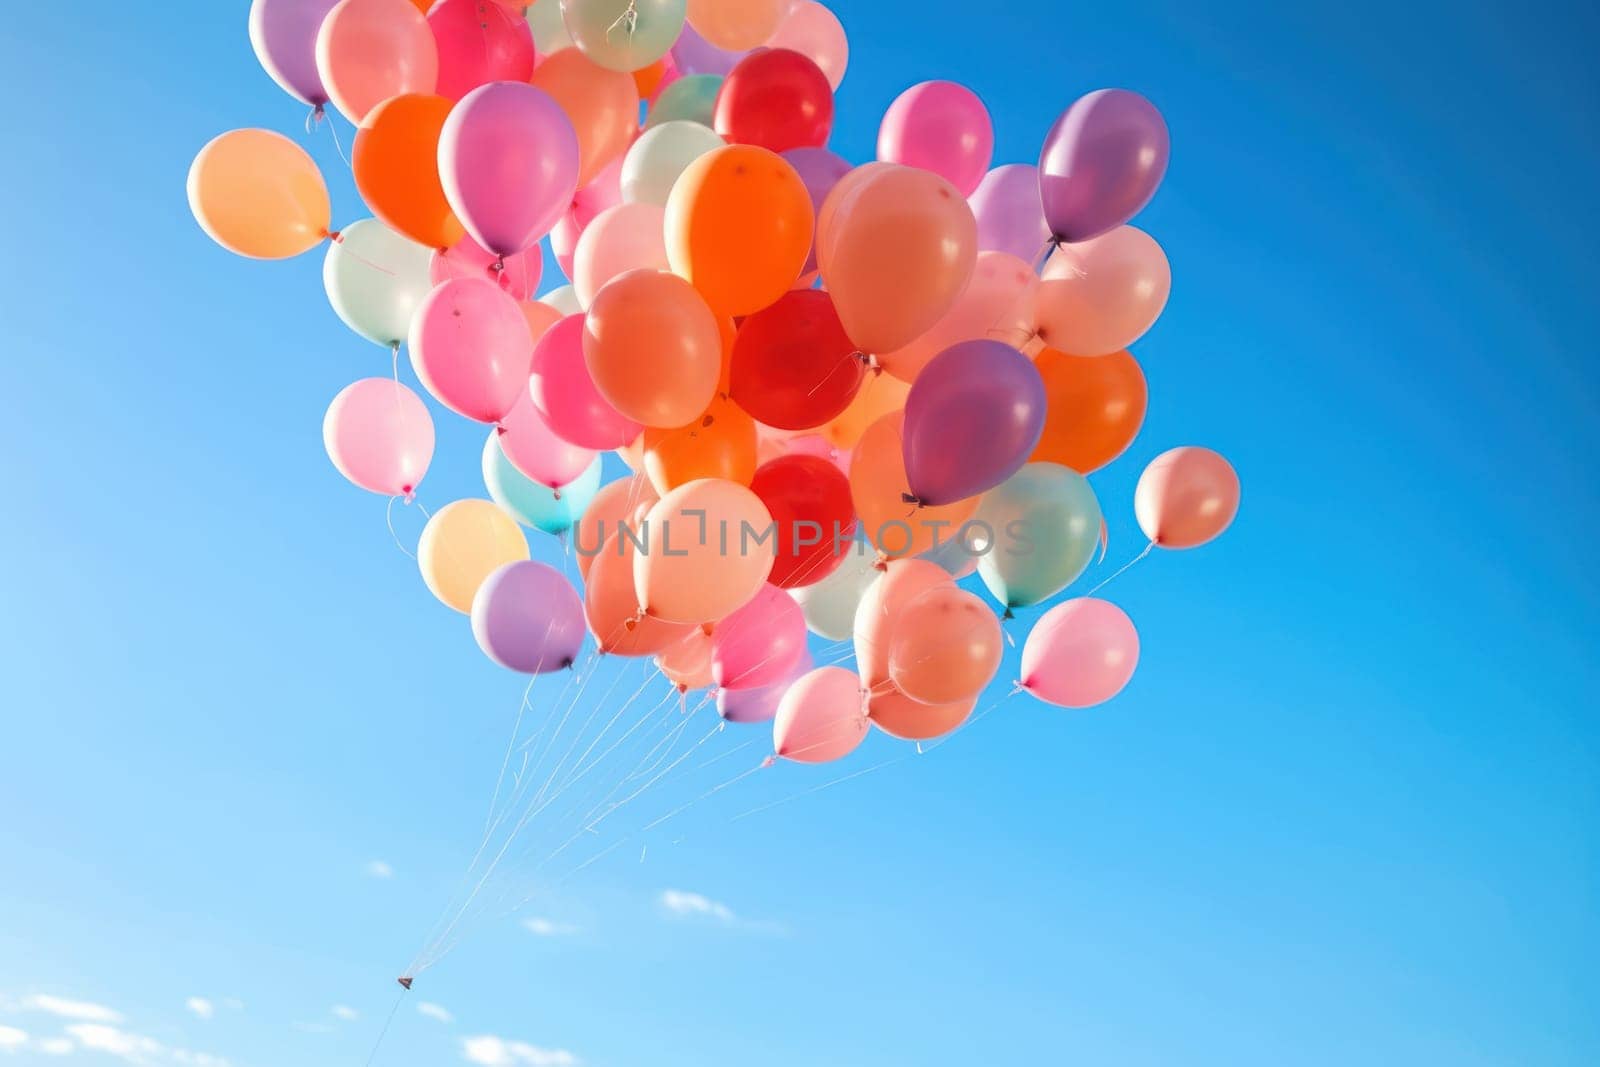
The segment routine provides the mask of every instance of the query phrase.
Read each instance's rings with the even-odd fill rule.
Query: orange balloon
[[[439,134],[453,104],[449,99],[435,95],[413,93],[394,97],[375,107],[355,136],[351,159],[354,181],[372,213],[391,228],[421,244],[438,250],[453,247],[465,232],[445,198],[437,167]]]
[[[438,68],[437,47],[430,27],[417,6],[407,0],[340,0],[323,19],[316,40],[316,67],[331,100],[346,117],[359,127],[374,108],[391,97],[409,93],[433,93],[436,88]]]
[[[1039,282],[1030,265],[1004,251],[983,251],[977,256],[975,268],[966,288],[936,324],[907,345],[892,352],[878,354],[879,364],[891,375],[912,383],[925,365],[951,345],[967,340],[990,339],[1017,346],[1027,343],[1034,333],[1034,308]]]
[[[1147,389],[1145,377],[1137,361],[1126,351],[1088,357],[1066,355],[1047,347],[1036,356],[1034,362],[1043,380],[1047,399],[1047,412],[1041,440],[1029,460],[1053,462],[1088,475],[1121,455],[1136,437],[1147,411]]]
[[[578,186],[583,187],[606,166],[625,152],[639,129],[639,92],[631,75],[626,72],[610,70],[591,61],[578,48],[566,48],[544,58],[534,71],[530,82],[554,98],[567,114],[577,134],[580,158]]]
[[[706,626],[691,627],[681,639],[658,654],[656,664],[667,678],[682,693],[712,685],[714,679],[712,665],[713,642]]]
[[[623,524],[637,531],[641,521],[659,497],[645,476],[636,475],[606,484],[595,496],[574,524],[573,539],[580,576],[587,580],[595,559],[608,539],[618,533]],[[629,589],[631,597],[631,568],[629,574]]]
[[[673,622],[713,623],[747,603],[764,585],[774,563],[772,517],[763,503],[749,488],[721,479],[702,479],[680,486],[663,496],[649,512],[649,551],[634,555],[633,577],[637,602],[648,615]]]
[[[435,0],[410,0],[419,11],[425,15]]]
[[[903,694],[927,704],[944,705],[975,698],[995,676],[1003,654],[1004,642],[998,617],[977,595],[953,586],[929,590],[907,604],[895,622],[890,648],[889,667],[891,681]]]
[[[790,6],[789,0],[687,0],[687,21],[705,40],[718,48],[729,51],[744,51],[764,44],[773,36]]]
[[[902,456],[903,411],[881,417],[861,437],[852,454],[849,476],[852,497],[865,534],[882,555],[891,559],[920,555],[940,543],[952,540],[962,524],[976,512],[980,498],[974,497],[939,506],[915,506],[904,501],[910,492]]]
[[[879,374],[866,379],[846,410],[823,428],[822,435],[837,448],[852,449],[871,425],[883,417],[903,410],[910,387],[907,383],[886,374]]]
[[[289,138],[265,129],[243,129],[221,134],[206,145],[194,159],[187,178],[187,193],[191,211],[207,235],[225,248],[239,255],[261,259],[283,259],[305,252],[329,236],[331,204],[321,173],[309,155]]]
[[[895,624],[906,605],[929,590],[954,586],[954,581],[944,569],[926,559],[889,560],[880,577],[870,586],[856,606],[852,637],[859,675],[867,689],[874,694],[889,689],[889,656]]]
[[[795,170],[779,156],[755,145],[730,145],[702,155],[685,169],[671,190],[666,209],[665,232],[668,258],[675,272],[690,281],[710,305],[722,315],[748,315],[774,302],[797,281],[809,253],[813,229],[813,210],[808,192]]]
[[[650,269],[627,272],[602,288],[586,313],[583,341],[585,363],[600,395],[623,416],[647,427],[669,428],[686,425],[704,412],[715,392],[721,366],[721,340],[716,318],[693,288],[676,275]]]
[[[701,478],[719,478],[749,486],[757,467],[758,445],[756,423],[723,393],[714,397],[702,416],[681,427],[667,429],[647,428],[643,435],[646,472],[657,493],[665,493],[687,482]]]
[[[847,335],[864,352],[881,355],[903,347],[937,324],[966,288],[977,259],[977,226],[968,202],[943,177],[918,168],[882,163],[846,175],[828,196],[818,217],[817,262]]]
[[[951,732],[965,722],[976,705],[977,696],[949,704],[937,705],[927,704],[914,700],[893,687],[892,683],[885,683],[868,698],[868,716],[884,732],[896,738],[918,741],[933,739]]]
[[[659,87],[666,72],[666,60],[664,56],[647,66],[631,72],[639,98],[647,100],[652,98]]]
[[[627,535],[612,533],[600,551],[591,559],[585,583],[585,618],[601,652],[630,657],[656,654],[678,642],[692,630],[694,625],[669,622],[642,614],[638,607],[633,584],[633,566],[637,548]]]

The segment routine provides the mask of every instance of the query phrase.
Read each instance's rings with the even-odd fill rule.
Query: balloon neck
[[[778,756],[774,754],[766,757],[759,765],[761,769],[766,769],[771,767],[777,762]]]
[[[876,557],[872,565],[874,570],[881,572],[886,572],[889,558],[880,551]]]
[[[1005,609],[1002,615],[1002,620],[1011,620],[1015,618],[1015,614],[1009,604]]]
[[[402,499],[404,504],[409,505],[413,503],[415,499],[415,486],[402,486]]]
[[[498,255],[491,268],[497,275],[503,275],[506,268],[505,259],[505,255]]]
[[[566,670],[575,668],[575,659],[572,657],[567,657],[560,663],[560,669]]]
[[[562,499],[561,489],[555,486],[552,490],[554,499],[558,501]]]
[[[913,506],[919,508],[924,506],[923,502],[920,497],[908,492],[901,493],[902,502]]]
[[[875,355],[858,350],[853,355],[863,366],[867,370],[871,372],[876,376],[882,374],[884,369]]]
[[[337,230],[326,231],[326,238],[336,244],[341,244],[343,241],[342,231]]]
[[[1012,688],[1008,696],[1021,692],[1026,691],[1028,687],[1027,683],[1023,680],[1018,679],[1013,682]]]
[[[503,436],[508,432],[506,427],[501,422],[497,421],[495,424],[495,429],[497,436]]]

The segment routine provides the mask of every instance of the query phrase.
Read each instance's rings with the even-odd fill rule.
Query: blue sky
[[[1233,459],[1246,486],[1240,521],[1214,546],[1148,560],[1106,590],[1140,626],[1144,663],[1114,704],[1078,714],[1014,699],[945,747],[740,821],[731,816],[905,751],[878,737],[842,769],[773,768],[694,807],[639,860],[631,846],[544,894],[523,914],[546,924],[484,923],[400,1005],[378,1064],[478,1062],[609,1065],[1326,1064],[1578,1065],[1599,1061],[1600,729],[1596,721],[1596,339],[1597,12],[1578,4],[954,4],[836,3],[852,42],[832,146],[853,160],[869,159],[881,110],[912,81],[947,76],[977,89],[997,119],[996,161],[1031,161],[1054,114],[1083,91],[1114,84],[1144,91],[1167,114],[1175,145],[1166,186],[1138,222],[1165,244],[1176,279],[1167,313],[1137,349],[1151,382],[1151,417],[1129,454],[1094,480],[1111,527],[1110,567],[1137,550],[1131,491],[1141,464],[1176,443],[1209,444]],[[323,456],[318,426],[327,400],[352,378],[388,371],[388,354],[345,331],[322,298],[319,253],[271,266],[234,259],[210,244],[188,217],[182,179],[195,150],[219,130],[256,124],[298,133],[303,114],[253,63],[239,3],[13,5],[0,44],[10,92],[0,442],[9,477],[0,655],[0,1063],[343,1065],[365,1061],[409,959],[474,846],[522,685],[481,658],[462,619],[435,604],[384,528],[383,502],[345,486]],[[479,428],[444,415],[424,501],[478,494]],[[324,130],[309,141],[333,186],[336,224],[363,214]]]

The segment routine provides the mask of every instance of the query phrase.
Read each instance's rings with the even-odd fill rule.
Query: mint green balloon
[[[536,51],[540,57],[546,57],[562,49],[573,46],[573,41],[567,31],[563,18],[560,0],[536,0],[526,8],[524,15],[533,35]]]
[[[649,66],[669,51],[684,28],[687,0],[561,0],[560,8],[565,26],[574,44],[594,63],[610,69],[629,73]]]
[[[354,222],[340,232],[339,239],[330,243],[324,262],[323,279],[328,299],[335,312],[352,330],[371,341],[387,347],[399,346],[406,339],[413,312],[432,289],[430,270],[431,250],[398,234],[374,218]]]
[[[685,169],[699,157],[725,145],[723,138],[706,126],[686,120],[672,120],[646,130],[629,148],[623,159],[620,176],[621,196],[624,202],[644,202],[664,207],[673,186]]]
[[[994,533],[993,546],[978,561],[978,572],[990,592],[1008,609],[1038,604],[1062,591],[1085,571],[1099,543],[1103,524],[1101,508],[1086,478],[1067,467],[1049,462],[1028,463],[1006,482],[984,494],[974,520],[987,525]]]
[[[708,128],[712,126],[715,101],[723,81],[723,76],[710,74],[698,74],[679,77],[662,89],[648,112],[645,124],[645,130],[669,121],[684,120],[698,123]]]
[[[484,482],[492,500],[521,524],[559,535],[569,529],[589,505],[600,488],[601,460],[598,456],[574,481],[556,490],[532,481],[515,468],[505,456],[498,442],[499,430],[491,430],[483,450],[482,467]]]

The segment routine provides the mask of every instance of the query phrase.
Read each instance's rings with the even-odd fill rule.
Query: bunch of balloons
[[[431,514],[417,551],[427,589],[470,620],[484,653],[511,670],[536,673],[569,667],[590,639],[604,654],[650,657],[679,688],[710,687],[729,721],[773,721],[775,755],[807,763],[841,758],[875,725],[899,738],[933,738],[959,727],[999,668],[1003,644],[999,613],[1052,601],[1085,572],[1102,538],[1101,508],[1087,478],[1128,449],[1146,414],[1146,378],[1129,350],[1163,311],[1171,276],[1162,247],[1128,222],[1152,199],[1168,165],[1168,129],[1155,107],[1133,91],[1102,89],[1072,102],[1045,136],[1037,164],[993,165],[992,117],[973,90],[944,80],[912,85],[883,114],[875,160],[855,165],[827,149],[849,47],[837,17],[810,0],[253,0],[248,33],[265,72],[320,119],[330,104],[358,127],[350,165],[369,216],[333,230],[328,192],[314,162],[292,139],[260,128],[229,131],[202,148],[187,178],[190,207],[206,234],[236,254],[275,260],[326,244],[323,278],[331,306],[358,336],[408,355],[418,383],[439,406],[488,427],[481,463],[488,499],[457,500]],[[323,424],[326,451],[342,475],[367,491],[411,500],[435,448],[430,406],[396,375],[360,379],[335,396]],[[1112,698],[1133,673],[1140,644],[1129,617],[1105,600],[1077,597],[1050,606],[1026,637],[1019,686],[1052,704],[1081,708]],[[1222,456],[1191,446],[1160,455],[1139,480],[1134,509],[1153,547],[1185,549],[1217,537],[1237,511],[1239,482]],[[583,584],[531,560],[524,527],[573,538]],[[857,669],[812,664],[807,632],[853,643]],[[538,300],[545,242],[570,283]],[[603,451],[616,451],[635,473],[602,486]],[[974,570],[997,608],[959,582]]]

